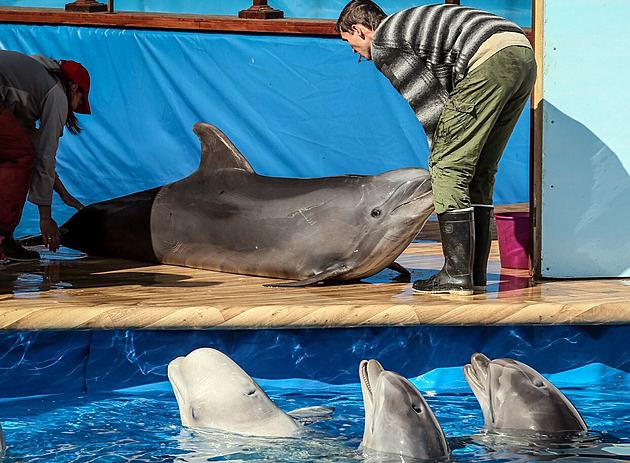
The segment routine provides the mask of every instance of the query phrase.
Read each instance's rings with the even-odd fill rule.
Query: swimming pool
[[[357,450],[363,431],[363,407],[357,371],[360,358],[378,358],[385,367],[409,377],[428,399],[449,440],[455,462],[507,461],[547,461],[558,458],[569,461],[630,460],[630,388],[627,337],[630,332],[627,326],[513,326],[507,327],[397,327],[313,330],[129,331],[94,331],[1,333],[2,355],[0,359],[2,402],[1,420],[10,450],[4,461],[62,462],[251,461],[305,462],[319,460],[335,462],[380,461]],[[228,354],[252,376],[283,410],[315,405],[333,405],[335,409],[333,420],[316,423],[297,438],[265,439],[186,429],[180,425],[177,404],[165,375],[167,362],[200,346],[212,346]],[[477,434],[483,425],[482,413],[460,370],[475,350],[492,357],[507,356],[523,360],[549,377],[574,402],[597,439],[562,448],[529,445],[490,445]]]

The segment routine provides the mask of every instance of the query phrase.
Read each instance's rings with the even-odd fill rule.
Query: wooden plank
[[[544,0],[533,0],[533,42],[537,67],[537,80],[532,93],[531,105],[530,148],[530,197],[532,225],[532,275],[537,278],[541,277],[542,254],[542,176],[543,142],[543,92],[544,76],[543,45],[544,19],[543,14]]]
[[[469,296],[429,295],[413,293],[410,283],[394,281],[395,272],[385,271],[361,283],[300,288],[267,288],[262,284],[277,280],[188,268],[91,257],[71,260],[62,255],[43,252],[45,258],[42,262],[0,264],[0,330],[9,331],[37,330],[178,329],[240,329],[444,325],[485,325],[626,324],[630,322],[630,286],[627,281],[608,279],[571,281],[561,280],[531,281],[527,270],[504,269],[500,267],[498,248],[494,240],[489,261],[488,291]],[[443,261],[441,246],[437,243],[414,243],[396,260],[412,271],[413,279],[425,277],[441,268]]]
[[[92,27],[104,27],[150,29],[166,29],[194,31],[246,33],[304,35],[331,37],[338,38],[339,34],[334,29],[337,20],[331,19],[289,18],[275,19],[248,19],[235,16],[203,15],[117,11],[113,13],[101,12],[90,13],[84,12],[72,12],[57,8],[36,8],[0,6],[0,23],[33,24],[53,24]],[[531,32],[529,28],[524,28],[525,32],[531,40]]]
[[[49,8],[21,8],[0,6],[0,23],[54,24],[93,27],[137,28],[142,29],[169,29],[195,31],[259,33],[308,35],[325,36],[339,36],[334,30],[335,21],[324,19],[306,19],[294,18],[272,19],[247,19],[234,16],[202,15],[135,12],[96,13],[70,12],[61,9]]]

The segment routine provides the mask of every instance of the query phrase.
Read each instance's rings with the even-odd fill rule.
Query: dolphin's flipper
[[[194,133],[198,136],[201,143],[201,162],[198,170],[207,171],[211,171],[229,168],[235,168],[244,170],[251,173],[255,173],[249,162],[246,159],[232,143],[226,135],[213,125],[205,123],[196,123],[193,127]]]
[[[350,270],[345,266],[340,267],[336,267],[302,280],[264,284],[263,286],[268,287],[304,287],[316,284],[333,278]]]
[[[334,407],[324,406],[314,406],[310,407],[300,408],[287,412],[287,414],[303,425],[309,425],[318,422],[332,419],[332,415],[334,412]]]
[[[400,264],[396,262],[392,262],[387,268],[397,272],[401,274],[401,277],[410,277],[411,273],[404,267]]]

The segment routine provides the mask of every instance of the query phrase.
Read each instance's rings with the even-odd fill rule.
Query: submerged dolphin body
[[[490,430],[502,431],[507,430],[547,433],[559,433],[587,431],[587,426],[575,407],[564,394],[538,372],[522,362],[505,358],[492,360],[480,353],[474,353],[471,358],[471,363],[464,366],[464,375],[479,403],[483,412],[485,427]]]
[[[365,408],[365,421],[363,438],[361,444],[362,449],[388,453],[424,460],[441,460],[449,456],[449,448],[443,430],[429,406],[418,389],[408,380],[397,373],[384,370],[379,362],[373,359],[368,361],[363,360],[358,367]]]
[[[208,428],[253,436],[291,436],[301,429],[303,424],[329,419],[334,409],[330,407],[310,407],[285,413],[274,403],[260,387],[242,368],[226,355],[216,349],[208,348],[201,348],[193,351],[184,357],[179,357],[170,362],[167,369],[168,378],[171,384],[178,404],[182,424],[187,427]]]
[[[198,123],[193,127],[202,145],[200,167],[190,176],[170,184],[91,205],[76,213],[61,227],[62,245],[94,255],[186,266],[226,272],[295,280],[283,286],[304,286],[324,281],[357,280],[371,276],[388,267],[406,271],[393,261],[401,254],[423,227],[433,210],[429,171],[418,168],[404,168],[373,176],[350,175],[309,179],[267,177],[256,174],[248,162],[224,134],[211,124]]]

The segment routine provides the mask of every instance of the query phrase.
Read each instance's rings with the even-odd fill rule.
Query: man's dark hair
[[[374,31],[387,16],[378,5],[370,0],[351,0],[344,8],[341,12],[338,20],[335,26],[335,31],[340,32],[352,32],[352,24],[360,24]]]

